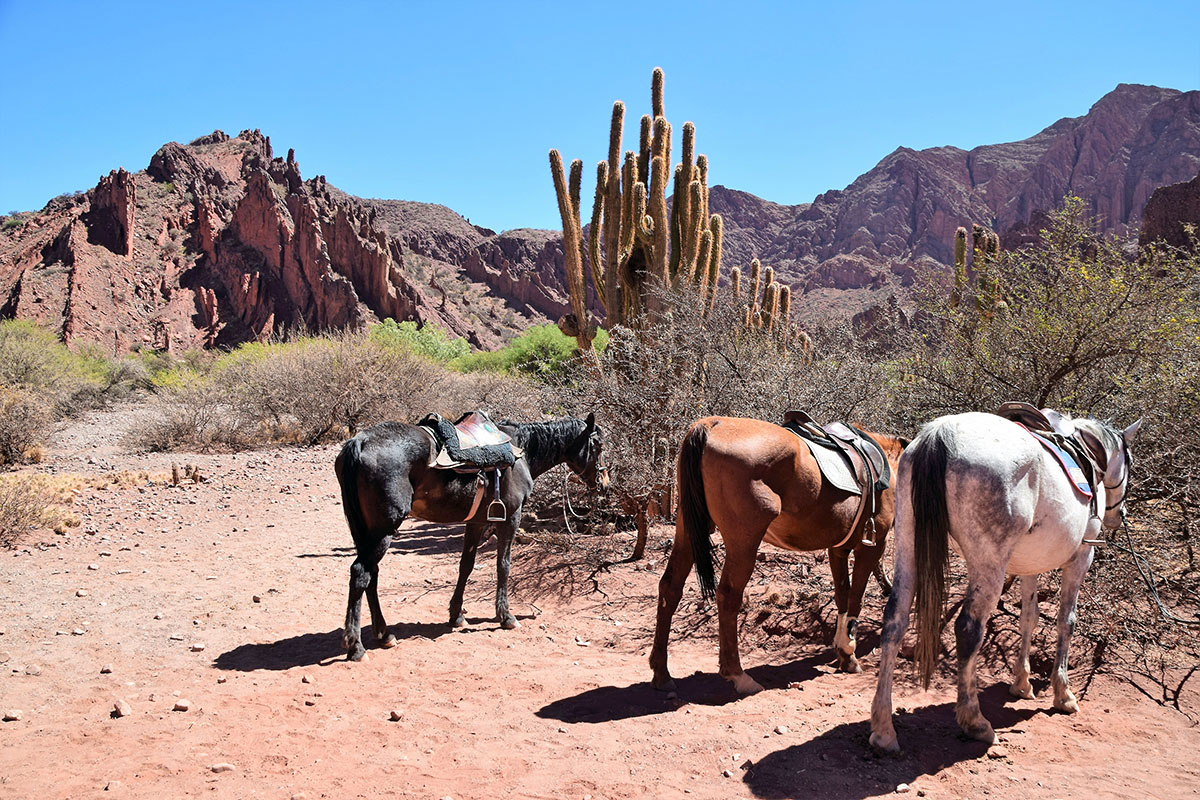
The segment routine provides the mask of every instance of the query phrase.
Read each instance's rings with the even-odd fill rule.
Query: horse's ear
[[[594,412],[590,412],[587,417],[586,420],[585,434],[590,436],[595,427],[595,416]]]
[[[1107,450],[1099,437],[1085,427],[1082,426],[1077,429],[1086,447],[1102,471],[1107,471],[1111,455]]]
[[[1143,423],[1143,419],[1139,419],[1124,430],[1124,436],[1127,443],[1132,443],[1141,429]]]

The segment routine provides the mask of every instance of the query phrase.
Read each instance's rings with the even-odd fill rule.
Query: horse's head
[[[608,469],[603,456],[603,436],[601,428],[595,424],[594,413],[589,413],[583,430],[578,436],[572,446],[572,455],[567,463],[571,470],[583,480],[591,490],[605,491],[609,488]]]
[[[1141,419],[1121,431],[1110,425],[1090,420],[1075,420],[1074,424],[1080,436],[1102,473],[1105,495],[1104,526],[1111,529],[1121,527],[1125,517],[1125,503],[1133,461],[1131,445],[1142,425]]]

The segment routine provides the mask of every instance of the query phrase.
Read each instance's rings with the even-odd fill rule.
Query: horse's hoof
[[[963,728],[964,733],[969,737],[977,741],[983,742],[990,745],[996,743],[997,739],[995,732],[990,723],[985,721],[980,725],[975,726],[968,728]]]
[[[1075,714],[1079,712],[1078,702],[1073,693],[1068,693],[1066,696],[1055,700],[1054,704],[1054,708],[1068,714]]]
[[[1036,695],[1030,683],[1027,680],[1023,682],[1016,682],[1010,685],[1009,692],[1012,696],[1030,700],[1035,699]]]
[[[846,659],[839,655],[839,661],[838,670],[843,673],[850,674],[857,674],[863,671],[857,659],[853,657]]]
[[[520,623],[514,618],[509,618],[501,621],[501,628],[507,630],[513,630],[521,627]]]
[[[751,695],[763,691],[764,687],[747,674],[743,672],[738,675],[731,678],[736,692],[741,695]]]
[[[455,618],[450,621],[450,626],[453,628],[462,628],[466,626],[466,619],[464,615],[460,614]]]
[[[869,743],[873,750],[880,754],[893,755],[899,755],[900,749],[897,738],[893,732],[886,735],[881,735],[872,731],[869,739]]]
[[[363,648],[359,647],[358,649],[349,651],[347,654],[347,660],[353,662],[359,662],[366,661],[369,657]]]
[[[389,634],[379,642],[380,648],[389,649],[393,648],[398,645],[398,641],[394,635]]]
[[[672,676],[668,675],[664,679],[657,676],[653,678],[651,684],[654,690],[666,692],[676,696],[677,688]]]

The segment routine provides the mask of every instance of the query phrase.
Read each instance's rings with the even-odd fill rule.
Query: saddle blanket
[[[816,444],[803,437],[796,436],[806,445],[816,461],[824,479],[836,488],[854,495],[862,495],[862,490],[859,485],[857,477],[847,456],[840,452]]]
[[[1089,499],[1093,497],[1093,491],[1084,471],[1073,456],[1065,450],[1050,440],[1036,432],[1022,426],[1048,451],[1053,455],[1068,477],[1077,491],[1084,497]]]

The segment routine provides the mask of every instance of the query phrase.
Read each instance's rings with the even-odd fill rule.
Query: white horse
[[[1095,505],[1075,488],[1053,456],[1023,428],[999,415],[970,413],[941,417],[926,425],[901,458],[898,474],[893,589],[885,610],[878,681],[872,709],[870,744],[879,751],[898,752],[899,747],[892,721],[892,682],[897,653],[916,593],[918,622],[917,667],[927,689],[939,650],[949,537],[966,560],[969,585],[955,626],[958,660],[957,722],[970,737],[989,743],[996,741],[993,728],[980,712],[974,671],[987,620],[997,604],[1007,574],[1022,576],[1021,643],[1010,691],[1023,699],[1035,697],[1029,679],[1029,646],[1037,618],[1037,575],[1062,567],[1056,666],[1052,679],[1055,709],[1076,713],[1079,705],[1068,685],[1068,650],[1079,589],[1093,556],[1093,546],[1084,540],[1097,540],[1101,529],[1121,526],[1131,458],[1129,447],[1141,425],[1140,420],[1122,431],[1092,419],[1072,419],[1044,409],[1055,429],[1082,442],[1096,466]]]

